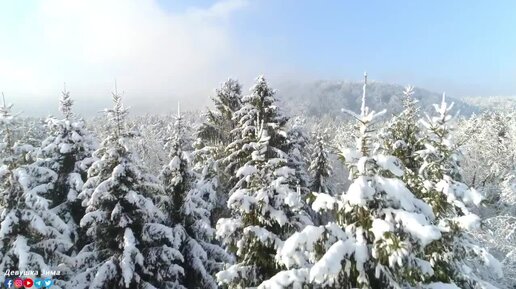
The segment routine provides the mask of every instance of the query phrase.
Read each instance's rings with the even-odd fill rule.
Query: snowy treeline
[[[444,97],[428,112],[422,110],[411,86],[390,96],[403,104],[403,111],[394,115],[385,110],[375,111],[369,108],[367,76],[362,84],[358,111],[344,107],[340,118],[289,117],[282,111],[275,91],[263,77],[259,77],[247,92],[234,80],[225,81],[213,94],[213,107],[202,114],[182,113],[175,115],[130,117],[117,90],[112,94],[113,107],[105,110],[106,118],[87,121],[74,114],[72,96],[65,90],[59,100],[60,116],[41,120],[21,117],[5,100],[0,108],[0,208],[0,271],[59,271],[55,287],[66,289],[164,288],[516,288],[516,112],[492,111],[466,117],[455,117],[454,105]]]

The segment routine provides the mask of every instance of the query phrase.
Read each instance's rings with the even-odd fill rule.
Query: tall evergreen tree
[[[87,170],[93,161],[92,154],[96,145],[92,135],[86,128],[84,120],[75,118],[72,111],[73,102],[68,91],[64,90],[60,102],[59,108],[64,118],[58,119],[51,117],[46,120],[48,129],[50,135],[42,142],[41,147],[38,152],[38,157],[37,161],[38,165],[51,169],[57,173],[57,178],[53,186],[52,192],[49,196],[52,202],[51,209],[63,219],[70,227],[70,231],[74,233],[73,241],[77,243],[76,249],[80,249],[84,244],[85,238],[78,238],[78,225],[84,214],[84,209],[77,197],[82,190],[83,185],[87,177]]]
[[[14,116],[11,111],[12,106],[8,106],[4,104],[1,108],[0,122],[3,140],[1,149],[2,155],[0,170],[0,271],[9,273],[8,278],[20,277],[22,271],[33,272],[32,276],[39,276],[51,270],[59,271],[57,264],[63,261],[63,254],[72,246],[71,233],[68,226],[56,213],[49,209],[51,205],[50,194],[57,176],[54,171],[40,166],[36,163],[27,164],[25,159],[18,154],[17,148],[24,147],[14,136],[13,131]]]
[[[439,224],[444,230],[444,237],[442,241],[429,249],[427,253],[432,255],[437,279],[446,281],[453,280],[463,288],[476,288],[480,286],[488,286],[486,280],[495,280],[502,277],[498,261],[485,250],[473,241],[470,234],[480,227],[480,219],[472,210],[477,208],[483,200],[483,196],[473,188],[468,188],[462,181],[460,162],[461,154],[451,138],[452,118],[450,114],[453,104],[447,104],[444,93],[441,103],[434,105],[436,113],[432,116],[427,115],[420,121],[424,129],[424,136],[422,140],[425,148],[417,152],[417,158],[421,164],[418,169],[419,176],[424,179],[422,193],[432,206],[438,218]],[[488,267],[477,265],[484,264]]]
[[[0,107],[0,132],[2,137],[0,145],[0,149],[2,164],[8,166],[14,165],[16,161],[14,151],[16,136],[15,137],[16,123],[16,115],[13,114],[12,110],[13,104],[7,105],[5,101],[5,97],[2,92],[3,101]]]
[[[238,124],[238,120],[234,115],[242,107],[242,98],[241,85],[235,80],[229,79],[219,87],[212,98],[215,107],[207,112],[204,120],[197,132],[197,140],[195,143],[195,149],[198,153],[197,155],[211,158],[215,162],[212,167],[217,168],[216,175],[212,177],[216,179],[216,187],[213,187],[217,194],[217,204],[212,211],[212,225],[215,226],[216,220],[223,216],[227,216],[228,212],[225,204],[228,197],[227,193],[234,185],[233,178],[235,166],[226,166],[225,160],[228,154],[226,146],[234,141],[238,134],[234,131]]]
[[[312,192],[332,194],[332,190],[331,185],[329,179],[332,174],[332,168],[330,162],[329,156],[328,145],[326,141],[326,136],[320,133],[315,136],[315,142],[312,147],[311,160],[309,168],[311,175],[312,183],[311,181],[310,187]]]
[[[425,255],[431,256],[434,272],[433,280],[444,282],[455,282],[465,288],[478,285],[477,277],[471,276],[462,269],[468,267],[479,271],[479,267],[465,260],[471,257],[485,259],[481,261],[495,265],[497,261],[482,248],[473,243],[467,232],[478,228],[480,219],[470,212],[470,207],[478,206],[482,199],[481,195],[458,181],[461,177],[457,148],[450,138],[450,122],[452,118],[449,112],[453,105],[447,105],[444,98],[440,105],[435,105],[437,115],[431,117],[427,115],[425,120],[420,120],[418,113],[419,109],[413,97],[413,90],[409,86],[404,92],[404,111],[388,123],[382,135],[383,151],[397,156],[403,163],[405,172],[402,178],[416,195],[430,204],[437,218],[434,222],[442,228],[443,238],[426,248]],[[464,252],[472,252],[466,257]]]
[[[292,124],[288,127],[287,133],[288,159],[288,166],[295,170],[295,178],[296,184],[292,184],[294,189],[299,189],[302,196],[306,201],[309,196],[311,179],[308,170],[307,162],[309,141],[307,133],[304,126],[304,120],[298,117],[289,122]]]
[[[156,178],[148,174],[137,164],[128,148],[124,121],[128,110],[123,106],[120,96],[115,92],[113,96],[114,105],[113,109],[106,110],[112,125],[112,132],[102,143],[100,147],[94,154],[97,159],[88,171],[88,178],[80,195],[87,212],[79,224],[86,229],[93,242],[84,248],[77,257],[77,262],[85,267],[83,274],[79,275],[68,284],[66,288],[96,288],[100,289],[127,288],[131,289],[156,288],[184,288],[179,282],[184,274],[183,268],[178,264],[185,260],[179,249],[184,233],[171,226],[164,225],[165,215],[154,203],[154,199],[163,194],[161,186]]]
[[[4,162],[16,164],[20,165],[30,163],[32,158],[31,155],[34,149],[32,145],[25,142],[24,141],[21,122],[17,118],[18,114],[12,111],[13,104],[6,104],[5,97],[2,92],[2,104],[0,107],[0,131],[1,135],[0,146],[0,157]]]
[[[178,114],[174,127],[173,135],[165,145],[170,151],[169,155],[170,161],[163,169],[160,174],[160,179],[164,186],[165,194],[171,199],[165,203],[165,211],[169,212],[171,220],[178,223],[182,216],[181,209],[181,205],[187,193],[191,187],[194,177],[190,171],[187,156],[183,150],[184,146],[183,140],[184,132],[181,122],[181,116]]]
[[[395,156],[400,159],[404,166],[404,172],[402,179],[413,192],[419,197],[423,199],[431,205],[436,215],[439,216],[443,206],[446,206],[446,200],[443,194],[434,194],[425,189],[425,177],[419,174],[420,169],[423,164],[422,158],[418,157],[419,152],[425,148],[424,141],[425,135],[419,122],[421,117],[419,111],[418,102],[414,97],[414,88],[408,85],[403,92],[403,97],[402,101],[404,109],[400,114],[393,117],[382,130],[380,134],[381,143],[380,149],[383,153]]]
[[[387,123],[386,127],[381,134],[382,146],[386,152],[390,153],[400,159],[404,164],[406,169],[410,170],[410,172],[417,174],[419,165],[417,157],[415,159],[416,152],[424,148],[422,141],[422,136],[420,127],[417,125],[420,118],[418,102],[414,97],[414,88],[411,86],[407,86],[403,92],[403,97],[402,101],[404,110]]]
[[[217,197],[212,180],[214,176],[211,167],[212,163],[208,161],[204,162],[204,167],[201,172],[192,170],[188,155],[183,151],[183,140],[184,134],[179,113],[175,125],[175,133],[170,145],[171,150],[170,155],[171,161],[161,172],[160,178],[164,185],[166,198],[165,203],[165,209],[168,213],[168,223],[177,224],[176,228],[184,232],[181,242],[180,249],[185,258],[181,264],[185,271],[182,283],[186,288],[218,288],[213,274],[220,269],[221,261],[229,261],[226,252],[214,242],[215,231],[211,224],[211,212],[217,203]]]
[[[237,121],[234,117],[234,114],[241,108],[242,104],[241,85],[235,80],[229,79],[222,84],[220,88],[216,90],[216,94],[212,98],[215,108],[206,112],[206,119],[202,124],[198,131],[198,137],[207,145],[216,145],[222,147],[232,142],[233,138],[232,132],[237,126]]]
[[[234,119],[237,120],[237,126],[233,131],[235,134],[235,140],[226,147],[227,156],[224,160],[228,171],[233,174],[233,184],[239,179],[234,177],[234,173],[242,166],[251,159],[251,153],[253,149],[248,144],[256,141],[259,137],[258,131],[265,130],[268,134],[270,145],[284,152],[288,152],[288,144],[286,136],[285,125],[288,120],[280,111],[276,104],[275,91],[269,87],[263,76],[259,76],[250,93],[242,97],[242,107],[234,113]],[[272,149],[266,152],[267,157],[274,157],[275,153]]]
[[[248,95],[244,96],[242,109],[235,113],[239,125],[235,130],[238,134],[238,138],[228,146],[229,155],[226,162],[232,166],[237,167],[235,177],[236,184],[230,192],[228,207],[231,212],[231,218],[221,218],[217,224],[217,233],[227,247],[236,254],[236,264],[228,264],[227,268],[217,274],[219,282],[231,288],[244,288],[256,286],[276,273],[279,269],[274,262],[274,256],[279,245],[295,230],[303,227],[311,221],[304,209],[304,203],[299,192],[292,188],[292,184],[296,184],[294,169],[288,167],[288,144],[284,128],[287,120],[278,110],[273,92],[263,77],[259,77]]]

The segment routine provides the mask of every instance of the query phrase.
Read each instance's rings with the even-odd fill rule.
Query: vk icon
[[[13,286],[13,281],[10,279],[6,279],[4,283],[5,287],[8,288],[12,288]]]
[[[47,287],[47,288],[53,285],[53,283],[52,279],[48,278],[46,278],[43,282],[45,287]]]
[[[37,288],[43,288],[44,284],[43,286],[43,280],[42,280],[38,278],[37,277],[34,281],[34,286]]]

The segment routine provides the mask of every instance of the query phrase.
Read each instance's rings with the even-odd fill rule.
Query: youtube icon
[[[31,288],[34,284],[32,279],[28,278],[26,278],[25,280],[24,278],[23,285],[26,288]]]

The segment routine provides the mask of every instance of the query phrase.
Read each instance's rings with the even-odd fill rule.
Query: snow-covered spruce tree
[[[417,196],[431,205],[437,217],[441,215],[448,203],[444,194],[440,194],[426,188],[425,183],[426,177],[419,173],[424,162],[422,158],[418,156],[421,151],[425,149],[425,142],[426,134],[420,123],[420,116],[419,112],[418,101],[413,97],[414,91],[412,86],[407,86],[403,92],[403,97],[402,101],[404,109],[400,114],[393,117],[380,132],[379,137],[381,143],[379,149],[382,153],[392,155],[396,157],[403,163],[404,173],[401,178],[412,192]]]
[[[221,88],[217,89],[215,94],[212,98],[215,108],[206,112],[206,120],[201,125],[198,131],[197,136],[207,145],[218,146],[222,148],[232,142],[233,138],[232,132],[238,125],[237,121],[234,117],[234,114],[241,108],[242,104],[241,85],[235,80],[229,79],[221,85]]]
[[[199,243],[206,253],[208,259],[204,261],[205,265],[206,271],[212,275],[222,269],[224,264],[231,263],[235,260],[222,246],[219,241],[215,239],[216,231],[214,227],[219,218],[216,214],[220,203],[221,194],[217,191],[220,187],[218,175],[219,170],[217,161],[213,159],[212,154],[208,151],[197,149],[192,153],[193,167],[193,172],[195,176],[195,181],[185,200],[183,209],[186,219],[187,230],[192,237]],[[217,287],[217,282],[212,282],[213,286]],[[207,285],[202,288],[207,288]]]
[[[461,169],[459,163],[461,157],[457,148],[451,139],[450,133],[452,116],[449,114],[454,104],[448,105],[445,100],[444,93],[440,104],[433,104],[437,114],[434,116],[425,115],[425,119],[420,119],[424,132],[423,132],[421,141],[424,147],[420,150],[416,152],[418,161],[420,165],[415,167],[418,169],[418,173],[426,180],[436,184],[441,181],[449,183],[462,181]],[[447,192],[437,189],[443,194],[433,194],[431,185],[427,182],[427,188],[429,201],[437,215],[443,215],[450,214],[449,210],[453,210],[457,215],[456,207],[447,200]],[[468,205],[479,205],[482,200],[482,196],[475,191],[466,191],[469,194]],[[464,206],[464,213],[469,212]],[[455,193],[453,190],[448,193]],[[462,184],[464,188],[468,188]],[[462,195],[457,198],[462,198]],[[468,198],[468,196],[463,197]]]
[[[193,145],[194,149],[192,153],[191,159],[196,181],[195,186],[201,187],[206,191],[205,196],[207,196],[210,201],[209,215],[210,223],[210,227],[214,228],[217,222],[221,217],[225,217],[229,215],[229,211],[226,205],[228,197],[229,177],[225,171],[222,161],[221,156],[224,150],[217,146],[207,145],[204,139],[199,136]]]
[[[352,182],[346,193],[335,197],[324,193],[318,193],[312,206],[315,211],[331,211],[335,216],[335,221],[322,226],[308,226],[285,241],[275,259],[287,268],[262,284],[259,288],[435,288],[459,288],[452,284],[436,283],[432,282],[434,272],[431,262],[425,255],[425,248],[441,239],[441,233],[438,227],[432,224],[435,217],[430,206],[413,194],[399,178],[403,173],[403,168],[399,159],[393,156],[375,153],[374,148],[378,146],[373,125],[384,112],[369,111],[365,104],[367,77],[364,84],[360,116],[350,112],[357,120],[357,135],[355,148],[342,151],[343,157],[349,170]]]
[[[13,113],[12,110],[13,104],[6,104],[5,97],[2,92],[2,104],[0,107],[0,131],[1,135],[0,144],[0,159],[10,163],[16,163],[19,165],[30,163],[32,159],[31,155],[34,150],[33,146],[24,142],[23,124],[17,119],[18,114]]]
[[[87,177],[87,170],[93,161],[92,154],[95,148],[95,142],[92,135],[86,128],[84,120],[75,118],[72,111],[73,102],[68,91],[62,91],[59,108],[64,118],[58,119],[51,117],[47,119],[47,125],[50,135],[42,142],[41,147],[38,152],[37,164],[50,169],[57,173],[57,178],[49,195],[51,202],[51,209],[58,215],[68,224],[73,235],[73,241],[76,242],[76,249],[80,249],[85,243],[86,238],[79,238],[78,225],[84,214],[84,210],[79,199],[77,198]]]
[[[223,168],[220,168],[221,164],[220,160],[216,160],[217,152],[216,153],[217,148],[212,146],[208,146],[204,144],[202,138],[198,138],[196,142],[194,142],[194,150],[191,155],[192,169],[195,176],[195,183],[194,187],[203,188],[205,199],[209,200],[210,221],[211,227],[215,227],[216,224],[221,215],[223,210],[226,211],[225,204],[223,200],[227,200],[227,192],[224,192],[222,188],[221,180],[220,180]]]
[[[235,166],[226,166],[225,160],[228,154],[226,146],[234,141],[238,133],[234,131],[237,126],[239,120],[235,117],[235,113],[242,107],[242,91],[241,86],[237,80],[229,79],[216,90],[212,100],[214,104],[214,109],[208,111],[205,115],[205,119],[200,126],[197,132],[197,139],[195,145],[195,150],[205,156],[210,155],[215,162],[214,167],[218,168],[216,172],[216,180],[217,204],[212,211],[212,225],[215,226],[216,220],[229,214],[226,206],[226,202],[228,197],[227,193],[234,185],[234,181],[232,177],[235,171]]]
[[[297,182],[296,189],[299,189],[304,200],[308,199],[311,191],[310,188],[311,179],[308,171],[308,167],[307,163],[309,142],[308,135],[305,128],[305,121],[301,118],[297,117],[288,122],[290,123],[287,133],[288,153],[288,166],[294,169]]]
[[[165,195],[171,200],[164,202],[164,210],[169,213],[170,219],[176,222],[180,222],[182,215],[181,210],[183,201],[192,184],[194,177],[189,168],[189,162],[188,157],[183,150],[184,145],[183,140],[184,132],[181,123],[181,117],[179,114],[172,129],[174,129],[172,135],[164,146],[170,151],[169,155],[170,161],[162,170],[159,177],[165,189]]]
[[[314,224],[322,221],[311,208],[309,204],[313,196],[311,193],[310,185],[312,181],[308,169],[307,161],[309,157],[309,153],[308,149],[309,145],[309,141],[308,134],[305,127],[305,120],[299,117],[290,120],[287,124],[287,152],[288,156],[287,167],[294,169],[294,178],[291,180],[297,183],[291,183],[291,189],[298,191],[305,205],[304,209],[310,216]]]
[[[157,178],[148,174],[136,163],[128,147],[124,120],[128,110],[121,103],[121,98],[116,92],[113,94],[114,108],[106,110],[111,124],[111,133],[102,143],[100,147],[94,154],[97,159],[88,170],[88,177],[79,196],[87,212],[80,222],[81,227],[87,228],[87,235],[94,240],[77,255],[76,262],[83,267],[84,273],[78,274],[67,284],[66,288],[112,289],[121,288],[137,289],[150,288],[184,288],[179,282],[185,271],[177,264],[185,260],[179,250],[183,232],[165,224],[165,215],[154,203],[153,199],[163,194],[162,188]]]
[[[444,102],[435,106],[438,115],[434,117],[425,116],[427,120],[419,120],[417,102],[412,97],[412,90],[409,86],[404,92],[404,111],[387,123],[380,136],[382,143],[380,150],[384,153],[394,155],[400,159],[404,166],[404,172],[402,179],[414,194],[430,204],[436,216],[435,224],[439,224],[443,237],[437,242],[432,243],[425,251],[426,256],[431,256],[434,272],[434,281],[453,282],[468,287],[475,283],[475,276],[468,276],[463,271],[464,265],[468,265],[477,271],[481,268],[473,263],[466,264],[462,262],[474,256],[490,263],[497,262],[483,249],[472,243],[466,231],[476,229],[480,220],[476,215],[470,213],[468,208],[479,204],[482,198],[475,190],[471,190],[466,186],[458,181],[461,177],[457,147],[452,141],[450,135],[450,125],[451,117],[449,113],[451,107]],[[475,252],[465,257],[465,252]]]
[[[168,223],[175,224],[175,229],[183,232],[180,248],[181,252],[184,256],[184,260],[181,264],[185,273],[181,283],[187,288],[210,288],[214,289],[218,287],[213,274],[221,268],[222,262],[231,261],[224,249],[214,242],[215,230],[211,224],[211,212],[217,203],[217,195],[214,188],[217,184],[212,181],[217,177],[212,167],[214,163],[210,158],[206,159],[199,151],[196,157],[199,166],[194,171],[190,166],[191,162],[183,147],[183,131],[180,114],[178,115],[175,125],[175,133],[169,145],[171,162],[161,171],[160,178],[164,185],[166,198],[164,202],[165,209],[168,213]]]
[[[230,183],[233,185],[240,179],[234,175],[236,171],[250,160],[253,149],[248,144],[252,142],[256,142],[259,137],[257,133],[262,126],[269,133],[270,145],[284,152],[288,152],[288,141],[286,137],[287,133],[284,128],[288,121],[288,118],[281,114],[276,103],[275,95],[275,91],[269,87],[263,76],[258,77],[249,94],[242,97],[242,106],[239,110],[235,112],[233,117],[237,123],[236,128],[232,131],[234,134],[234,139],[226,148],[226,156],[224,163],[226,167],[226,171],[230,173],[232,178]],[[272,151],[267,151],[267,157],[274,157],[275,153]]]
[[[310,145],[311,157],[308,169],[311,177],[310,188],[310,193],[307,199],[309,204],[311,205],[315,199],[315,193],[325,193],[333,196],[333,184],[331,179],[333,172],[329,157],[328,146],[326,139],[327,136],[325,132],[320,132],[314,133],[314,140]],[[331,213],[327,212],[316,212],[310,208],[310,214],[312,215],[312,219],[315,225],[327,224],[333,218]]]
[[[15,157],[15,143],[17,138],[15,134],[17,125],[16,120],[16,115],[12,111],[13,104],[7,105],[5,101],[5,97],[2,92],[3,101],[0,107],[0,130],[1,135],[0,152],[0,157],[3,165],[13,165],[17,161]]]
[[[419,176],[424,179],[422,193],[432,206],[444,238],[427,249],[427,254],[431,256],[437,279],[447,281],[452,280],[463,288],[488,288],[492,285],[485,281],[496,282],[503,276],[500,264],[486,249],[481,247],[473,240],[471,233],[480,227],[480,218],[470,210],[477,208],[483,200],[483,196],[473,188],[469,188],[463,182],[462,171],[460,167],[460,153],[457,147],[452,141],[450,133],[452,129],[452,117],[450,113],[454,103],[448,106],[444,93],[441,103],[433,105],[437,114],[433,116],[426,115],[425,119],[420,120],[425,130],[425,135],[422,140],[425,148],[416,152],[421,163],[418,172]]]
[[[35,163],[27,164],[22,155],[18,154],[16,149],[25,146],[14,138],[12,123],[15,123],[14,116],[11,111],[11,106],[6,106],[4,101],[1,111],[0,120],[2,135],[0,178],[0,268],[2,272],[20,271],[41,272],[51,270],[58,270],[57,265],[62,261],[63,254],[72,246],[70,230],[66,223],[55,213],[49,209],[52,203],[49,199],[53,184],[58,176],[52,170],[42,167]],[[9,278],[20,277],[13,274]]]
[[[248,95],[243,98],[243,107],[235,114],[238,119],[239,126],[235,129],[239,137],[228,147],[231,153],[228,159],[231,164],[239,167],[235,173],[236,184],[231,191],[227,204],[232,217],[220,219],[217,224],[217,234],[236,256],[236,264],[227,264],[226,269],[217,274],[219,283],[232,288],[242,288],[255,287],[281,270],[274,262],[275,251],[289,235],[311,222],[304,208],[304,203],[298,190],[291,188],[297,182],[294,169],[288,166],[288,145],[284,129],[287,119],[278,110],[273,92],[263,77],[259,77]]]
[[[443,212],[447,210],[449,204],[445,195],[434,190],[430,189],[429,182],[424,175],[420,173],[425,160],[418,156],[422,150],[425,149],[425,141],[426,135],[420,123],[419,107],[417,105],[417,100],[413,98],[413,87],[407,86],[403,92],[403,105],[404,109],[400,114],[395,116],[388,122],[379,135],[381,142],[380,151],[385,154],[389,154],[397,157],[403,165],[404,172],[401,178],[409,189],[418,197],[429,203],[437,217],[434,223],[438,223],[438,221],[442,216]],[[453,280],[450,276],[454,275],[452,267],[445,262],[434,262],[434,278],[438,280]],[[427,249],[427,254],[441,255],[444,251],[444,246],[440,243],[436,243],[437,245]],[[444,238],[440,241],[444,243]]]
[[[330,161],[326,134],[322,133],[317,133],[314,138],[315,138],[314,143],[311,149],[311,159],[309,167],[309,171],[311,175],[311,181],[310,188],[312,192],[323,193],[332,195],[332,188],[329,180],[332,175],[332,169]]]
[[[404,178],[405,181],[418,172],[418,169],[421,165],[421,161],[415,158],[416,152],[424,148],[422,141],[421,127],[417,124],[420,118],[419,112],[418,101],[413,97],[414,89],[412,86],[407,86],[403,92],[403,97],[402,101],[404,110],[398,115],[394,116],[392,120],[388,122],[380,134],[382,148],[385,152],[395,156],[402,161],[405,167],[406,171]]]

